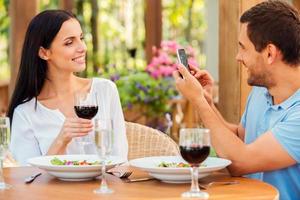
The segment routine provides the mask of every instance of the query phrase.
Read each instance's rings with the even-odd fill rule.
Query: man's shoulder
[[[268,97],[268,93],[269,94],[267,89],[263,87],[259,87],[253,86],[251,91],[248,97],[248,104],[255,102],[253,103],[258,104],[266,101]]]

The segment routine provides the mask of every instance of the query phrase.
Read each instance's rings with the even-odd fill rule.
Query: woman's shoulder
[[[93,85],[97,87],[111,87],[109,88],[113,87],[116,87],[115,83],[112,81],[108,79],[95,77],[91,80],[93,81]]]
[[[14,121],[18,118],[18,119],[22,118],[23,119],[29,120],[34,112],[36,107],[36,98],[32,98],[32,99],[23,103],[18,105],[14,110],[13,115],[13,121]],[[18,117],[16,117],[17,115]]]
[[[15,108],[14,112],[29,112],[33,111],[36,105],[36,98],[33,98],[30,100],[20,104]]]

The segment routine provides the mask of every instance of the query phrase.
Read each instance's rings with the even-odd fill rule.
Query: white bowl
[[[155,157],[148,157],[135,159],[129,161],[130,165],[140,169],[149,173],[149,175],[164,182],[171,183],[186,183],[191,181],[191,175],[190,168],[186,167],[171,167],[173,168],[165,167],[157,167],[161,162],[172,163],[172,162],[179,163],[181,162],[186,163],[180,156],[159,156]],[[199,167],[199,178],[204,177],[215,171],[222,169],[231,164],[231,161],[225,159],[213,157],[208,157],[203,163],[203,165]]]
[[[53,165],[50,161],[55,157],[61,160],[76,161],[74,160],[81,161],[85,160],[91,162],[99,161],[99,157],[96,155],[54,155],[52,156],[43,156],[31,158],[27,162],[33,166],[35,166],[46,171],[50,174],[62,180],[67,181],[78,181],[89,180],[101,175],[101,165]],[[106,165],[106,169],[112,168],[116,165],[125,162],[122,158],[115,156],[108,156],[106,160],[107,160],[108,164]]]

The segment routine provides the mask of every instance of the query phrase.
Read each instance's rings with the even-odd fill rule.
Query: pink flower
[[[188,55],[191,57],[195,57],[195,50],[190,46],[188,46],[186,50]]]
[[[198,67],[198,65],[197,61],[193,58],[188,58],[188,62],[189,64],[194,66],[197,67]]]
[[[147,65],[146,70],[153,78],[168,77],[172,76],[172,72],[177,69],[178,64],[176,52],[178,48],[182,48],[181,46],[174,41],[162,41],[160,47],[160,48],[152,47],[153,52],[153,56],[154,55],[150,63]],[[195,53],[194,49],[190,46],[189,45],[186,49],[188,57],[189,57],[188,60],[191,65],[198,66],[196,61],[195,58]]]

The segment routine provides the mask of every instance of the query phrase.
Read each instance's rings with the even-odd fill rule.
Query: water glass
[[[102,175],[100,188],[94,190],[94,193],[103,194],[108,194],[113,193],[113,190],[108,187],[107,182],[105,177],[106,169],[106,164],[107,156],[109,156],[112,150],[113,140],[113,124],[111,119],[102,119],[96,118],[95,121],[95,128],[94,139],[101,162],[102,170]]]
[[[5,183],[3,173],[3,164],[6,153],[7,153],[10,141],[10,127],[9,118],[7,117],[0,117],[0,170],[1,168],[0,177],[0,190],[5,190],[11,188],[11,186]]]

